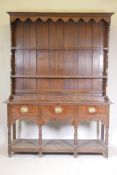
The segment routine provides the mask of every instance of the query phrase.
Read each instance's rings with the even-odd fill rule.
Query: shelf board
[[[104,79],[108,77],[106,76],[46,76],[32,75],[11,75],[11,78],[32,78],[47,79]]]
[[[73,153],[74,151],[74,140],[56,139],[48,140],[50,139],[45,139],[43,140],[42,141],[42,148],[41,148],[43,153]],[[99,140],[78,140],[78,147],[77,149],[78,153],[99,153],[103,154],[105,150],[105,146],[103,141]],[[12,143],[11,148],[12,146],[12,151],[17,152],[29,152],[27,153],[33,152],[37,152],[37,154],[39,150],[38,139],[16,139],[18,140],[13,140]]]
[[[72,47],[68,48],[23,48],[11,47],[11,50],[108,50],[108,48],[107,47],[101,48],[103,47],[82,47],[76,48]]]

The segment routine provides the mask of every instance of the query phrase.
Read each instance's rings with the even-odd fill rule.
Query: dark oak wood
[[[112,13],[60,13],[16,12],[7,12],[10,16],[11,32],[11,93],[7,102],[8,106],[8,152],[10,157],[13,152],[38,152],[41,157],[43,152],[72,152],[76,158],[78,153],[100,153],[108,157],[108,140],[109,118],[109,110],[110,102],[107,96],[106,87],[107,89],[108,73],[108,60],[109,38],[109,29]],[[66,120],[74,126],[74,141],[60,140],[59,141],[53,140],[50,147],[51,140],[43,140],[42,135],[42,126],[52,120]],[[38,142],[36,141],[23,140],[21,139],[17,140],[16,134],[16,120],[30,120],[37,124],[39,129],[39,137]],[[78,138],[78,127],[81,122],[86,121],[93,121],[91,120],[101,121],[100,140],[88,140],[80,141]],[[13,138],[12,136],[11,127],[13,130]]]

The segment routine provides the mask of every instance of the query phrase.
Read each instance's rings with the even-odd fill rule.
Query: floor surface
[[[73,155],[43,155],[42,157],[38,157],[38,155],[30,154],[15,154],[13,157],[9,158],[7,154],[7,144],[3,143],[0,147],[0,175],[51,175],[117,175],[117,147],[111,146],[110,144],[109,154],[109,158],[107,158],[107,159],[100,155],[80,155],[76,158],[73,157]]]

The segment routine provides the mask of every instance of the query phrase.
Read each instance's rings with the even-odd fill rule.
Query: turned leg
[[[42,154],[42,126],[39,126],[39,155],[41,158]]]
[[[77,157],[77,149],[78,141],[77,136],[78,138],[77,129],[79,127],[75,126],[74,126],[74,157]]]
[[[8,156],[11,157],[12,156],[11,145],[11,125],[9,125],[8,128]]]
[[[96,127],[97,131],[97,138],[98,140],[100,136],[99,135],[99,124],[100,124],[98,120],[96,123],[97,125],[97,129]]]
[[[101,140],[104,141],[104,124],[101,123]]]
[[[105,132],[105,144],[106,148],[105,153],[105,157],[108,158],[108,129],[109,129],[106,125]]]
[[[13,123],[13,139],[16,139],[16,123],[17,122]]]

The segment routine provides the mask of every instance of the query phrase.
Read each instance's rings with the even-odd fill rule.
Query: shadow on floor
[[[7,157],[8,156],[7,149],[7,145],[4,143],[0,145],[0,156]]]
[[[109,145],[109,157],[113,157],[117,156],[117,146],[111,145]]]

